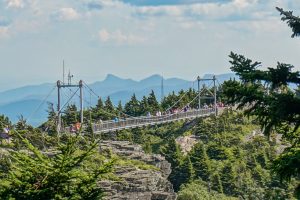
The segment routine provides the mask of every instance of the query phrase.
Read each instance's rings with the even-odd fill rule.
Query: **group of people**
[[[188,105],[183,108],[184,109],[175,108],[168,110],[165,112],[161,112],[160,110],[156,111],[154,115],[150,114],[152,113],[148,111],[146,114],[146,117],[150,117],[155,116],[157,117],[165,115],[176,114],[182,112],[187,112],[191,110],[193,110],[194,109],[189,106],[191,105]],[[204,103],[202,108],[206,109],[211,108],[213,108],[213,106],[212,104],[206,105],[208,104]],[[112,121],[116,123],[121,121],[120,120],[119,117],[115,117]],[[224,107],[224,104],[222,102],[218,102],[217,105],[217,107]],[[100,119],[99,122],[101,124],[104,122]],[[121,122],[123,120],[122,118]],[[126,120],[125,118],[124,120]]]
[[[77,122],[77,123],[70,125],[69,129],[70,127],[70,132],[73,133],[75,133],[79,131],[81,127],[81,123]]]

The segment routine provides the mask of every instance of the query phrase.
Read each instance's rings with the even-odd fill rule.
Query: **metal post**
[[[81,80],[79,81],[80,93],[80,118],[81,120],[80,121],[82,125],[83,123],[83,81]]]
[[[200,88],[200,80],[201,82],[200,76],[197,77],[198,83],[198,96],[199,94],[198,101],[198,108],[200,111],[201,105],[201,101]]]
[[[216,92],[217,94],[216,83],[216,78],[217,77],[213,76],[214,88],[214,107],[216,117],[217,115],[217,99],[216,94],[217,96]]]
[[[60,96],[60,94],[61,84],[59,80],[57,81],[58,97],[57,111],[59,112],[57,112],[58,118],[57,128],[57,132],[60,133],[61,127],[61,115],[60,108],[61,110],[60,105],[60,99],[61,101]]]

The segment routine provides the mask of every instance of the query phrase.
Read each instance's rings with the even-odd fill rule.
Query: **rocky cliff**
[[[162,156],[158,155],[153,155],[145,154],[141,147],[139,145],[131,144],[130,142],[122,141],[103,141],[100,145],[100,151],[110,150],[119,156],[123,157],[123,159],[143,161],[144,163],[155,166],[157,169],[141,169],[137,167],[133,166],[120,166],[116,168],[116,174],[120,179],[120,181],[101,181],[100,184],[101,188],[105,191],[106,195],[105,199],[110,200],[172,200],[176,199],[176,195],[173,190],[172,184],[167,180],[167,178],[171,172],[170,165]]]

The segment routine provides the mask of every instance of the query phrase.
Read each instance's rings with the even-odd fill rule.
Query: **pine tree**
[[[48,121],[54,121],[56,118],[56,113],[54,108],[54,104],[50,102],[46,102],[48,103],[48,111],[47,109],[48,115]]]
[[[72,105],[68,105],[65,111],[65,115],[63,116],[63,120],[65,124],[66,125],[68,125],[66,126],[72,125],[78,122],[79,116],[76,105],[74,104],[70,104]]]
[[[223,193],[223,188],[221,178],[219,174],[220,173],[216,173],[212,175],[211,178],[210,183],[211,181],[212,189],[214,190],[220,192],[218,193]]]
[[[299,137],[300,117],[300,102],[299,93],[291,89],[290,85],[300,85],[300,72],[293,70],[294,66],[292,65],[278,62],[276,67],[265,70],[259,70],[261,62],[254,62],[242,55],[239,55],[231,52],[230,56],[231,70],[239,76],[240,82],[232,80],[225,83],[225,87],[223,87],[223,91],[226,96],[228,103],[233,104],[237,104],[239,108],[244,109],[247,115],[257,116],[257,120],[261,125],[264,132],[268,137],[274,131],[282,134],[288,139],[291,145],[289,148],[286,148],[281,156],[273,162],[273,170],[278,173],[282,180],[286,180],[290,181],[292,177],[299,177],[300,173],[300,142]],[[293,13],[285,11],[280,8],[276,9],[283,15],[282,20],[286,22],[292,29],[292,37],[296,37],[300,36],[300,18],[293,15]],[[297,189],[300,194],[300,184]]]
[[[221,178],[223,189],[225,194],[230,195],[234,195],[235,193],[236,188],[235,187],[235,183],[237,175],[236,174],[231,163],[227,163],[224,167],[221,173]]]
[[[147,99],[148,104],[149,106],[150,112],[154,113],[158,111],[159,109],[160,111],[160,106],[156,98],[154,91],[152,90]]]
[[[179,146],[176,142],[174,137],[173,137],[171,138],[170,138],[166,146],[162,149],[162,153],[165,157],[165,158],[171,165],[172,172],[171,173],[168,178],[169,180],[173,185],[174,190],[177,191],[179,190],[181,183],[182,185],[182,180],[179,178],[181,173],[181,165],[183,160],[183,156]]]
[[[27,124],[27,120],[25,119],[23,115],[20,115],[18,121],[15,126],[15,129],[18,131],[26,130],[28,126]]]
[[[0,131],[4,130],[2,129],[6,127],[11,127],[12,125],[8,117],[4,116],[5,115],[0,115]]]
[[[97,102],[96,106],[96,110],[100,110],[104,109],[104,105],[102,100],[101,97],[100,97]]]
[[[148,111],[149,113],[151,111],[149,107],[148,100],[146,96],[143,96],[143,97],[140,104],[141,113],[142,115],[146,115]]]
[[[0,182],[0,199],[14,199],[18,200],[33,199],[41,199],[45,200],[60,199],[101,199],[103,193],[97,183],[103,175],[111,172],[114,164],[114,160],[109,160],[108,162],[101,164],[91,164],[95,155],[97,154],[97,142],[87,146],[85,150],[78,150],[79,142],[78,138],[70,138],[66,142],[59,147],[57,153],[53,156],[49,157],[41,152],[25,139],[22,140],[30,153],[18,151],[12,151],[11,154],[12,165],[9,172]]]
[[[162,153],[165,157],[165,158],[172,166],[172,168],[178,166],[180,166],[183,159],[182,157],[183,157],[182,153],[180,149],[180,147],[176,142],[174,137],[173,137],[171,138],[170,138],[166,146],[162,149]]]
[[[124,116],[123,112],[123,108],[122,103],[120,100],[118,103],[117,109],[116,109],[118,113],[118,115],[119,117]]]
[[[185,184],[193,180],[194,176],[195,175],[193,166],[189,156],[187,154],[183,160],[182,165],[180,167],[180,176],[177,178],[181,180],[180,183],[181,184]]]
[[[209,158],[208,158],[204,144],[200,142],[198,142],[193,148],[191,152],[190,153],[191,161],[192,161],[195,172],[195,177],[200,178],[203,180],[208,181],[210,176],[210,171],[211,171],[209,163]]]
[[[179,99],[177,95],[176,95],[174,91],[172,93],[165,97],[164,98],[162,102],[162,106],[163,110],[166,110],[173,106]],[[175,107],[176,109],[176,104]]]
[[[137,99],[135,95],[136,94],[133,94],[130,100],[126,103],[124,108],[126,113],[127,114],[131,116],[139,116],[141,112],[140,109],[140,103]]]
[[[54,107],[53,103],[48,102],[48,111],[47,109],[48,115],[48,121],[42,125],[43,129],[49,134],[53,134],[57,133],[57,117]]]
[[[110,113],[114,113],[115,111],[113,104],[109,96],[108,96],[104,104],[106,104],[104,106],[104,110]]]

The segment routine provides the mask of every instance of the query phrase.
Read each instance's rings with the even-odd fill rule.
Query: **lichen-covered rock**
[[[100,181],[100,187],[105,191],[106,195],[105,199],[110,200],[172,200],[176,199],[176,195],[173,190],[172,184],[167,180],[167,178],[171,172],[170,165],[161,155],[153,155],[145,154],[141,147],[126,141],[104,141],[100,143],[100,151],[104,151],[110,149],[114,153],[127,159],[134,160],[138,160],[154,166],[160,170],[153,170],[149,169],[145,170],[139,169],[135,167],[125,166],[127,167],[122,166],[116,167],[115,173],[120,179],[120,181]]]

